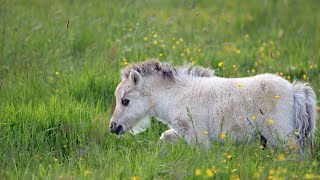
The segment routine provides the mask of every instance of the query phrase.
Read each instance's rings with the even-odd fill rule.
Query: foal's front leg
[[[168,143],[175,143],[179,140],[179,136],[177,134],[173,129],[170,129],[166,131],[161,134],[160,140],[165,142]]]

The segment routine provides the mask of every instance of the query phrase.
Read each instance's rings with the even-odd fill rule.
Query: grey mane
[[[208,68],[206,68],[199,66],[193,66],[190,64],[182,66],[181,66],[177,68],[178,73],[178,75],[180,70],[182,74],[188,75],[194,77],[212,77],[216,76],[215,73],[215,71]]]
[[[130,73],[132,69],[136,71],[142,76],[147,76],[158,73],[159,75],[160,73],[163,78],[166,78],[174,80],[177,76],[181,76],[186,75],[192,77],[213,77],[215,76],[215,72],[213,70],[199,66],[186,65],[177,67],[173,67],[173,66],[167,63],[161,62],[159,60],[153,59],[149,59],[144,62],[133,64],[130,65],[121,71],[122,78],[128,78]]]

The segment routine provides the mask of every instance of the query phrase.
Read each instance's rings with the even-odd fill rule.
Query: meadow
[[[175,145],[166,145],[158,141],[161,133],[168,128],[154,119],[151,127],[146,131],[135,136],[128,134],[118,137],[109,132],[109,123],[115,104],[114,91],[120,80],[120,69],[131,63],[153,58],[179,65],[190,63],[215,69],[218,76],[227,77],[239,77],[250,76],[262,73],[275,73],[291,81],[300,80],[309,82],[320,98],[320,0],[236,0],[232,1],[218,0],[210,1],[180,0],[148,0],[140,1],[126,0],[114,1],[83,1],[0,0],[0,179],[190,179],[320,179],[320,132],[316,133],[314,153],[301,160],[296,155],[280,149],[276,153],[273,149],[261,150],[258,144],[244,144],[234,145],[229,141],[225,144],[213,144],[211,148],[206,149],[181,142]]]

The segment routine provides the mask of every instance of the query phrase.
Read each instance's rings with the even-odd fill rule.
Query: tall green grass
[[[310,82],[319,97],[320,93],[319,69],[320,63],[320,2],[315,0],[305,1],[299,0],[289,1],[245,0],[227,1],[217,0],[193,1],[189,0],[179,1],[82,1],[42,1],[38,0],[24,1],[1,0],[0,9],[0,179],[7,179],[45,179],[106,179],[136,179],[199,179],[215,177],[217,179],[236,179],[319,178],[320,145],[318,132],[313,156],[300,161],[297,156],[284,151],[260,150],[257,144],[214,144],[212,148],[191,147],[182,142],[176,145],[165,145],[158,142],[159,135],[167,128],[155,120],[148,130],[136,136],[128,135],[117,137],[109,133],[108,125],[114,106],[114,91],[120,79],[118,71],[127,64],[153,57],[179,65],[188,62],[204,66],[211,66],[221,77],[237,77],[250,76],[261,73],[276,73],[291,81],[296,79]],[[66,21],[70,19],[70,27],[66,28]]]

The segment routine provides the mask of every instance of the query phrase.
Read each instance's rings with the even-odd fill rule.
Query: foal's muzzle
[[[111,122],[110,127],[110,132],[112,133],[116,133],[114,134],[120,135],[125,133],[123,129],[123,126],[122,125],[118,125],[114,122]]]

